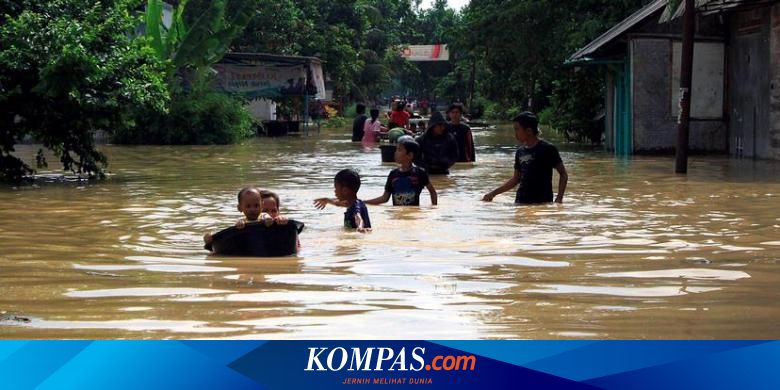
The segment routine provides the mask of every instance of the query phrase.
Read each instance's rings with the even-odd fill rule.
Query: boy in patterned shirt
[[[385,203],[392,197],[394,206],[420,206],[420,194],[425,187],[430,194],[432,205],[437,205],[437,193],[425,170],[413,165],[413,161],[420,151],[420,145],[410,137],[401,137],[396,148],[395,155],[395,162],[399,164],[399,168],[394,169],[388,176],[385,187],[385,191],[383,195],[374,199],[365,201],[366,204],[377,205]]]

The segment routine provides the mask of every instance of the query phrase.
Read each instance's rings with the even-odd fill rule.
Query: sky
[[[454,9],[459,10],[469,3],[469,0],[448,0],[448,3],[450,7]],[[430,8],[431,6],[434,2],[434,0],[423,0],[421,6],[421,8]]]

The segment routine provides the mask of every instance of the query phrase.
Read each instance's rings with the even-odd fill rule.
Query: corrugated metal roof
[[[604,46],[619,37],[638,24],[642,22],[666,6],[668,0],[655,0],[610,29],[605,33],[572,55],[567,62],[574,62],[584,60]]]
[[[726,12],[745,9],[749,9],[752,7],[760,7],[778,2],[778,0],[696,0],[696,7],[699,12],[705,15],[715,13]],[[681,17],[684,12],[684,2],[681,2],[676,10],[673,14],[669,10],[665,12],[660,21],[662,23]]]
[[[678,7],[673,11],[670,7],[666,10],[659,21],[659,23],[665,23],[671,20],[676,19],[680,17],[684,14],[685,2],[684,0],[679,2]],[[696,9],[701,9],[709,4],[724,1],[718,0],[696,0],[695,5]],[[740,0],[726,0],[726,2],[731,3],[740,3],[744,1]]]
[[[264,53],[255,53],[231,52],[224,56],[223,61],[234,59],[240,60],[261,61],[276,62],[283,63],[298,64],[321,63],[321,59],[316,57],[297,56],[289,55],[283,55]]]

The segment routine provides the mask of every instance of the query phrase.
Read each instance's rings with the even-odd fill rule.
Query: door
[[[770,147],[769,142],[769,54],[768,35],[762,30],[748,34],[737,35],[732,45],[731,69],[731,92],[730,145],[732,155],[739,157],[765,158],[769,156]]]

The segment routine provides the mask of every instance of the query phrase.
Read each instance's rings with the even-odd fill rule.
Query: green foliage
[[[343,117],[332,117],[334,118],[329,118],[321,122],[321,127],[326,128],[343,129],[349,127],[351,123],[350,119]]]
[[[66,170],[92,177],[102,176],[107,159],[95,148],[93,137],[96,130],[119,131],[135,126],[139,112],[156,113],[164,111],[168,97],[162,64],[144,42],[131,38],[138,21],[129,15],[139,5],[137,1],[117,1],[106,3],[82,0],[56,0],[43,2],[24,2],[7,16],[4,24],[0,26],[0,104],[3,108],[0,119],[0,180],[18,181],[34,170],[14,156],[14,145],[26,137],[32,137],[54,152]]]
[[[559,79],[553,82],[553,92],[551,98],[551,104],[548,110],[550,117],[546,124],[561,132],[576,134],[578,138],[593,140],[595,143],[599,140],[602,127],[600,122],[595,119],[604,112],[604,85],[600,68],[586,67],[577,71],[570,69],[568,73],[563,73]]]
[[[591,132],[592,120],[603,107],[604,71],[598,69],[576,72],[563,64],[569,55],[626,17],[649,0],[579,0],[562,3],[554,0],[472,0],[463,13],[461,23],[457,25],[452,36],[451,51],[469,54],[455,59],[454,69],[450,76],[452,85],[459,79],[452,74],[463,73],[466,68],[463,62],[476,60],[476,94],[496,105],[485,105],[487,115],[503,115],[523,109],[539,111],[551,106],[550,121],[553,126],[585,133]]]
[[[241,0],[229,2],[225,0],[210,1],[205,4],[197,2],[180,1],[173,15],[173,21],[169,30],[163,25],[162,14],[163,4],[162,0],[148,0],[145,18],[146,34],[159,58],[170,63],[169,73],[178,75],[181,80],[175,80],[171,87],[178,88],[181,81],[187,87],[202,83],[212,65],[221,60],[228,51],[232,43],[243,31],[253,18],[257,4],[257,0]],[[196,15],[188,27],[185,21],[185,13]]]
[[[255,134],[253,119],[246,107],[246,102],[240,98],[205,89],[199,89],[188,94],[178,94],[173,96],[169,114],[148,117],[134,129],[125,129],[114,134],[113,142],[125,144],[229,144],[239,142]]]
[[[170,60],[174,55],[181,40],[185,37],[187,30],[183,20],[183,13],[187,4],[187,0],[181,0],[175,10],[172,16],[172,24],[170,28],[166,29],[163,23],[163,0],[147,0],[146,10],[144,23],[146,35],[150,40],[150,44],[161,60]]]
[[[210,6],[200,16],[191,27],[185,30],[180,42],[173,55],[172,61],[178,69],[187,68],[193,68],[199,72],[219,61],[229,49],[233,40],[238,37],[254,15],[255,1],[238,1],[234,10],[228,17],[226,10],[227,0],[215,0],[210,2]]]
[[[538,113],[539,124],[541,125],[550,126],[552,121],[554,120],[555,111],[552,107],[548,107]]]
[[[223,0],[207,2],[189,1],[180,1],[174,12],[171,29],[165,28],[162,21],[162,0],[147,0],[146,19],[146,33],[150,46],[161,60],[167,64],[166,76],[173,95],[167,113],[159,115],[149,114],[138,126],[118,131],[111,140],[116,143],[129,144],[227,144],[241,141],[254,134],[254,126],[252,118],[246,107],[246,102],[240,98],[212,91],[210,86],[209,69],[224,56],[233,41],[253,17],[256,0],[227,2]],[[188,15],[194,15],[190,22],[185,22]]]

